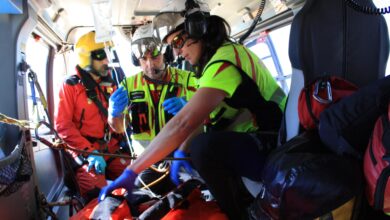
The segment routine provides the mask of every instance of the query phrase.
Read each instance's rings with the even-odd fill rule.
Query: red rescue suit
[[[112,138],[109,143],[102,145],[105,134],[105,130],[109,128],[107,121],[107,117],[101,112],[97,106],[87,95],[86,89],[81,78],[84,74],[89,74],[77,65],[77,74],[71,76],[65,80],[60,89],[58,106],[56,110],[55,127],[60,137],[66,142],[68,146],[89,151],[97,150],[101,152],[105,152],[114,153],[119,150],[118,141],[116,138]],[[84,164],[76,170],[76,178],[82,195],[96,188],[101,188],[107,184],[104,175],[95,174],[94,169],[89,172],[85,171],[89,164]],[[129,164],[129,160],[117,158],[113,159],[105,158],[107,163],[106,174],[109,179],[114,179],[119,176],[125,167]],[[96,82],[100,88],[95,87],[96,96],[104,108],[108,109],[108,101],[104,96],[103,92],[108,96],[112,94],[116,88],[113,84],[104,82],[101,79]],[[74,152],[70,152],[73,157],[83,156]]]

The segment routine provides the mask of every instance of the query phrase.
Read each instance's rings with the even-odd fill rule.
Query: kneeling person
[[[151,24],[138,27],[132,38],[132,56],[134,64],[141,66],[142,71],[132,76],[125,79],[122,83],[122,87],[117,90],[110,99],[109,118],[109,122],[112,128],[118,132],[125,132],[123,120],[126,116],[129,120],[132,132],[132,144],[136,154],[140,155],[143,151],[165,125],[185,104],[195,91],[196,87],[196,83],[193,73],[168,66],[166,58],[169,51],[164,52],[167,48],[153,37],[153,28]],[[140,174],[135,183],[137,187],[150,187],[154,193],[163,195],[175,187],[169,179],[163,177],[168,171],[170,165],[165,162],[159,162]],[[181,161],[175,161],[174,166],[185,163],[189,171],[191,171],[188,163]],[[175,183],[179,183],[177,172],[172,177]],[[185,155],[179,149],[175,155]],[[130,103],[127,109],[125,109],[129,102]]]

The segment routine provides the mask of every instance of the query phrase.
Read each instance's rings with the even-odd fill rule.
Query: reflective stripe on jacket
[[[209,71],[215,71],[215,68],[210,68],[211,66],[220,65],[221,72],[216,72],[211,75],[226,74],[225,77],[229,77],[228,66],[234,66],[241,76],[242,80],[240,84],[224,85],[226,87],[237,88],[234,93],[230,98],[226,97],[221,105],[216,108],[210,115],[209,125],[216,130],[229,130],[245,132],[256,130],[258,125],[263,130],[277,130],[280,124],[279,117],[280,119],[285,108],[286,96],[275,80],[260,59],[252,52],[247,48],[241,45],[227,42],[219,48],[204,68],[202,75],[207,75],[209,82],[212,83],[212,79]],[[273,117],[274,115],[276,120],[268,120],[267,117]],[[202,88],[202,78],[200,85]]]
[[[169,98],[176,97],[185,97],[187,101],[191,98],[195,91],[197,86],[196,79],[191,72],[178,69],[171,67],[167,67],[167,77],[170,83],[166,85],[157,85],[147,81],[143,76],[142,72],[127,78],[125,83],[121,83],[127,88],[131,104],[128,110],[131,122],[132,130],[132,138],[135,140],[152,140],[169,120],[174,116],[166,112],[165,112],[162,106],[163,101]],[[157,90],[161,90],[159,101],[155,105],[150,91]]]

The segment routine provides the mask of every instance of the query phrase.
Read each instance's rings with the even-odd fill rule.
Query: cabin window
[[[273,30],[269,32],[263,32],[255,39],[246,44],[253,52],[259,56],[278,83],[282,88],[287,95],[290,87],[291,79],[291,73],[292,71],[288,53],[289,34],[291,25],[288,25],[283,27]]]
[[[53,87],[54,109],[57,109],[59,98],[59,90],[62,84],[62,83],[66,77],[66,73],[65,54],[68,52],[61,52],[55,54],[53,64]]]
[[[377,8],[388,8],[390,6],[390,2],[389,1],[377,0],[373,0],[374,3]],[[389,27],[390,21],[390,14],[385,14],[384,17],[386,21],[389,32],[390,30],[390,25]],[[390,75],[390,67],[389,63],[390,59],[390,55],[387,62],[387,64],[385,76]]]
[[[29,37],[26,46],[26,61],[30,66],[31,69],[36,73],[37,79],[39,83],[45,97],[47,100],[47,75],[46,71],[49,52],[49,45],[45,42],[38,36],[34,34]],[[26,90],[27,95],[28,99],[28,114],[29,120],[34,122],[38,122],[43,120],[48,121],[47,116],[45,112],[37,89],[34,84],[35,92],[35,97],[33,97],[30,83],[27,79],[28,86]],[[34,100],[37,100],[35,105]]]

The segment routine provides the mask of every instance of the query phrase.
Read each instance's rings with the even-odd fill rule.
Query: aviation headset
[[[131,52],[131,60],[133,65],[139,67],[140,65],[140,63],[136,56],[135,56],[133,52]]]
[[[210,13],[208,12],[201,11],[200,8],[199,4],[194,0],[187,0],[185,4],[185,8],[184,15],[185,19],[184,24],[184,30],[188,33],[191,38],[197,39],[201,39],[204,34],[206,33],[207,29],[207,23],[208,25],[207,19],[210,15]]]
[[[190,37],[196,39],[200,39],[206,33],[207,29],[207,23],[208,25],[207,19],[211,14],[208,12],[201,11],[200,7],[196,0],[186,0],[185,6],[185,10],[182,12],[182,16],[185,17],[184,26],[184,30],[188,33]],[[168,45],[164,53],[164,57],[165,63],[170,63],[174,61],[174,56],[172,48]],[[134,66],[140,66],[139,61],[132,51],[131,55],[131,59]]]

